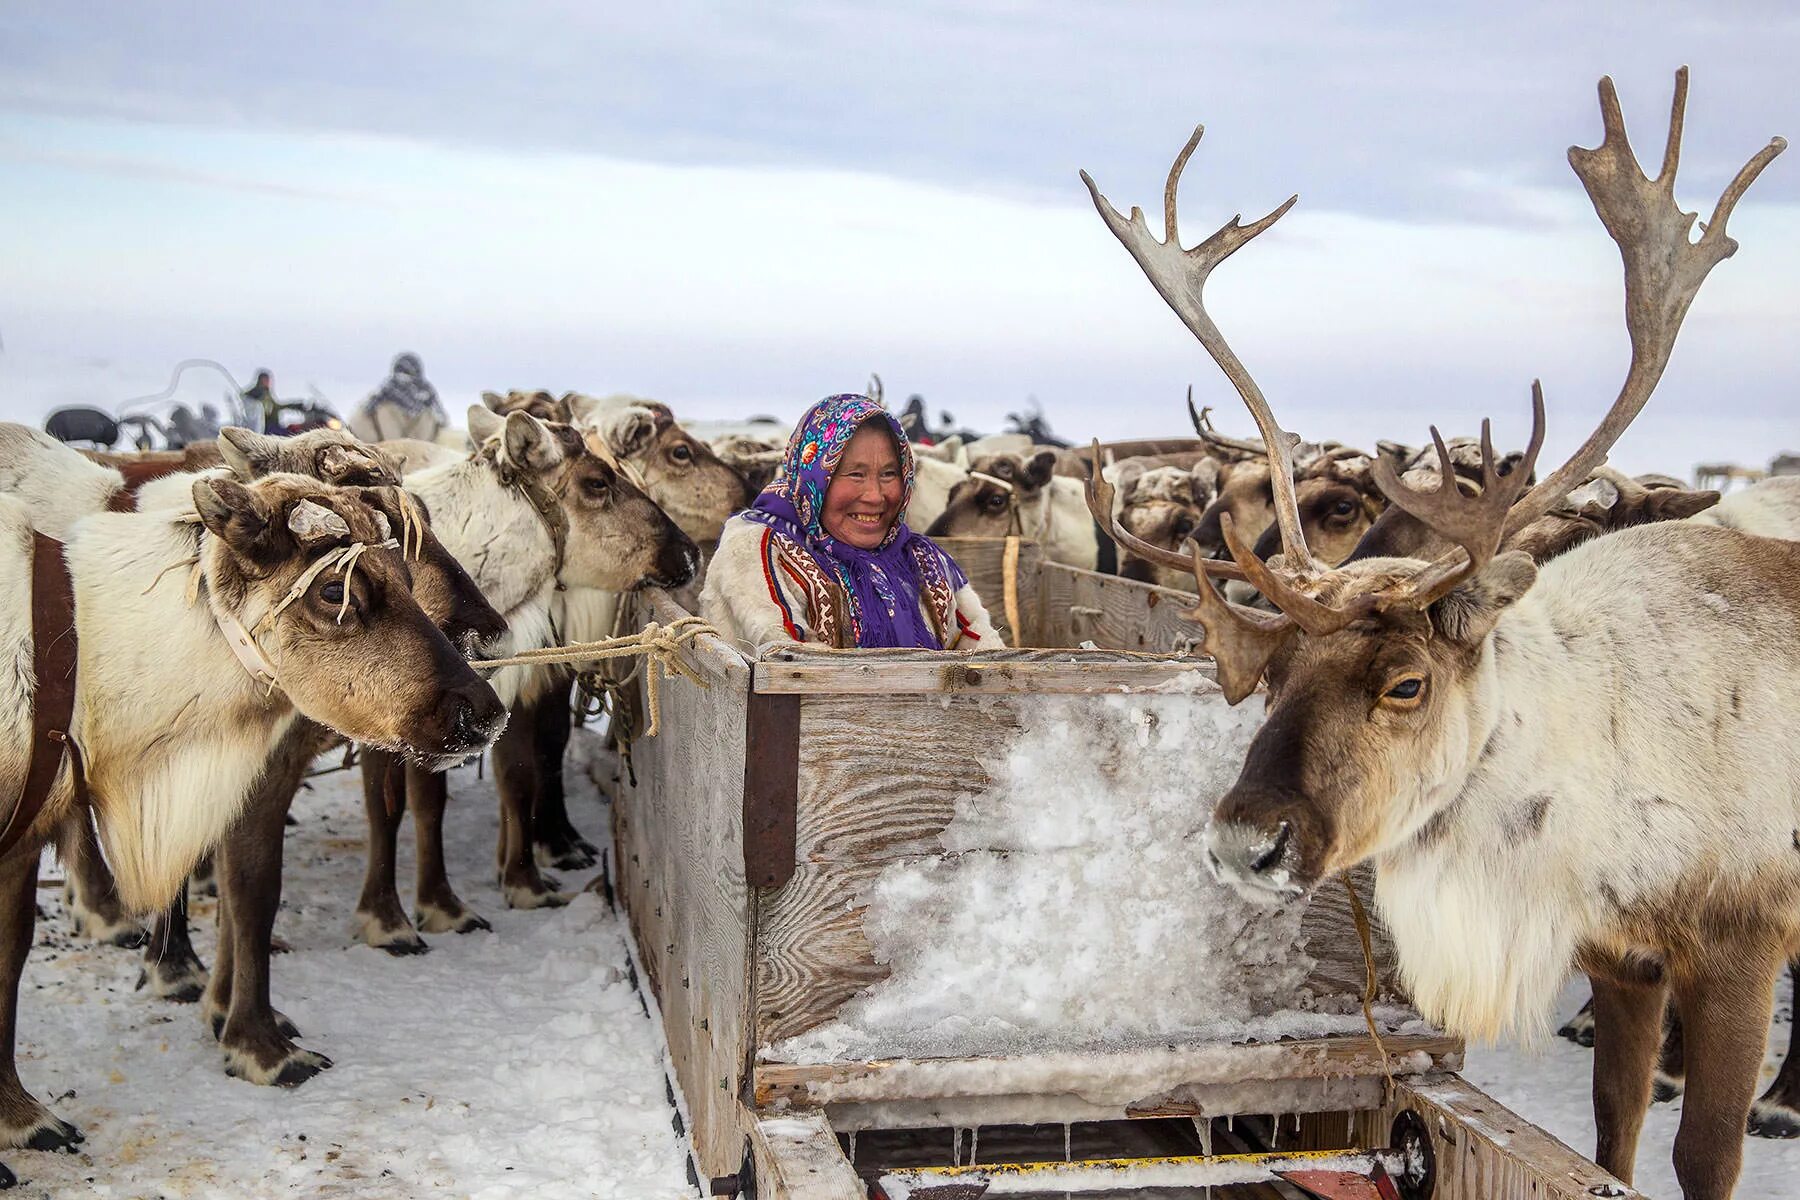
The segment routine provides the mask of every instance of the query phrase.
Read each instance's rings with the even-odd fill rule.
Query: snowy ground
[[[684,1143],[673,1131],[657,1035],[628,979],[623,925],[590,893],[563,910],[516,913],[504,909],[492,877],[496,808],[491,784],[467,770],[455,772],[448,834],[453,880],[466,900],[494,923],[493,933],[432,936],[429,955],[396,959],[349,940],[348,930],[361,879],[363,826],[359,785],[351,772],[321,777],[295,807],[300,823],[289,830],[285,898],[276,933],[294,948],[273,960],[273,1000],[306,1033],[303,1044],[336,1060],[335,1068],[293,1092],[229,1079],[194,1006],[169,1005],[133,991],[140,952],[70,942],[56,889],[42,889],[38,941],[22,984],[19,1070],[27,1087],[88,1135],[81,1155],[5,1151],[25,1197],[319,1197],[561,1200],[578,1197],[690,1199]],[[575,823],[592,836],[604,834],[603,814],[570,772]],[[196,904],[194,932],[203,961],[212,962],[212,904]],[[410,858],[403,853],[402,880],[411,880]]]
[[[496,928],[491,934],[435,935],[429,955],[396,960],[349,940],[348,928],[362,869],[362,802],[354,775],[325,775],[300,799],[289,835],[286,898],[276,932],[294,948],[274,960],[274,1000],[337,1067],[296,1091],[257,1087],[227,1077],[194,1008],[153,1001],[133,991],[139,953],[71,941],[55,888],[42,889],[38,942],[22,985],[19,1064],[25,1084],[89,1137],[79,1156],[13,1150],[0,1156],[20,1175],[24,1197],[186,1198],[311,1197],[655,1200],[689,1199],[684,1142],[674,1134],[657,1034],[628,981],[623,926],[590,894],[563,910],[519,914],[504,910],[490,876],[496,819],[491,783],[456,771],[448,834],[454,882]],[[1467,1078],[1585,1154],[1594,1144],[1588,1093],[1591,1053],[1558,1039],[1536,1053],[1512,1046],[1470,1050]],[[1800,1143],[1747,1139],[1741,1197],[1800,1198]],[[1679,1196],[1668,1160],[1679,1101],[1653,1109],[1641,1148],[1639,1186],[1660,1200]],[[592,836],[605,832],[604,814],[576,771],[569,772],[575,819]],[[199,902],[193,922],[201,956],[212,961],[211,903]],[[1784,983],[1769,1070],[1794,1009]],[[1572,1014],[1583,994],[1571,986],[1561,1011]]]
[[[1555,1037],[1537,1053],[1513,1046],[1488,1049],[1470,1047],[1464,1078],[1587,1156],[1594,1152],[1595,1136],[1590,1093],[1592,1052]],[[1744,1200],[1800,1200],[1800,1140],[1782,1141],[1745,1137],[1743,1170],[1735,1193]],[[1681,1100],[1652,1106],[1640,1142],[1634,1186],[1655,1200],[1678,1200],[1681,1194],[1670,1158],[1681,1111]],[[1767,1086],[1787,1048],[1790,1022],[1794,1019],[1795,1001],[1785,972],[1776,996],[1777,1010],[1760,1090]],[[1565,1019],[1575,1013],[1588,995],[1585,980],[1579,980],[1564,992],[1558,1014]]]

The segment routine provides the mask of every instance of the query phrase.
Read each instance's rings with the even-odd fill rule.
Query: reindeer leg
[[[41,844],[28,842],[17,847],[9,859],[0,861],[0,1146],[72,1151],[84,1138],[75,1127],[59,1119],[22,1087],[16,1069],[16,1041],[19,981],[32,944],[36,910],[36,886]]]
[[[571,680],[557,686],[537,702],[533,715],[538,781],[537,801],[534,813],[534,853],[540,866],[569,870],[584,870],[596,865],[599,849],[580,835],[568,818],[562,766],[571,731]]]
[[[529,908],[564,905],[569,898],[558,891],[556,882],[540,874],[533,853],[533,810],[537,779],[535,732],[516,710],[491,750],[491,754],[501,811],[501,828],[497,851],[499,882],[508,908]]]
[[[1593,1100],[1598,1136],[1595,1161],[1628,1184],[1633,1177],[1638,1138],[1650,1101],[1652,1072],[1661,1038],[1663,1012],[1667,988],[1661,984],[1621,983],[1598,975],[1590,977],[1593,987],[1594,1047]]]
[[[169,907],[155,916],[146,946],[143,966],[136,984],[136,990],[149,990],[153,997],[179,1003],[193,1003],[200,1000],[208,982],[208,971],[192,946],[188,920],[188,896],[185,884]]]
[[[467,906],[454,892],[448,880],[443,837],[443,822],[448,796],[448,777],[408,765],[406,785],[409,805],[412,809],[417,845],[416,907],[414,917],[419,929],[428,932],[448,932],[465,933],[477,930],[491,930],[491,924]]]
[[[1743,1139],[1763,1059],[1773,1004],[1772,992],[1781,962],[1772,952],[1758,963],[1757,947],[1714,947],[1717,958],[1675,978],[1677,1001],[1682,1014],[1685,1042],[1696,1051],[1687,1056],[1687,1080],[1681,1119],[1674,1145],[1674,1166],[1685,1200],[1730,1200],[1741,1166]]]
[[[429,948],[409,922],[397,894],[395,862],[398,827],[404,811],[405,768],[397,756],[364,747],[362,754],[362,778],[369,829],[368,865],[363,888],[356,912],[356,938],[396,956],[426,953]]]
[[[221,931],[221,961],[227,937],[233,949],[229,1006],[218,1034],[228,1074],[260,1085],[297,1086],[332,1066],[331,1059],[293,1044],[299,1032],[270,1003],[270,976],[273,930],[281,896],[285,819],[305,765],[303,755],[288,778],[265,779],[249,810],[218,849],[221,901],[229,904],[230,929]]]
[[[1789,973],[1794,985],[1794,1014],[1791,1022],[1789,1047],[1782,1065],[1770,1087],[1754,1104],[1748,1129],[1753,1136],[1787,1139],[1800,1137],[1800,958],[1789,963]]]
[[[189,877],[189,887],[195,895],[204,898],[212,898],[218,896],[218,887],[216,879],[214,857],[212,853],[206,853],[196,864]]]
[[[90,811],[82,806],[60,824],[54,834],[58,855],[65,872],[64,901],[76,933],[100,942],[127,948],[142,947],[148,938],[143,926],[127,914],[117,895],[115,881],[99,847],[97,831]]]

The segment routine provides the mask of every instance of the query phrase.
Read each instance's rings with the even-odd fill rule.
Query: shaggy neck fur
[[[1489,637],[1473,686],[1471,737],[1463,772],[1441,776],[1436,814],[1378,860],[1377,903],[1394,935],[1405,980],[1422,1012],[1462,1034],[1488,1040],[1513,1031],[1540,1038],[1548,1028],[1549,1008],[1578,950],[1602,960],[1666,960],[1705,926],[1708,904],[1755,896],[1761,908],[1800,904],[1800,778],[1785,742],[1800,717],[1800,653],[1795,652],[1800,554],[1755,552],[1754,541],[1724,531],[1667,525],[1613,535],[1552,562]]]
[[[228,829],[268,755],[297,716],[285,695],[256,686],[232,654],[205,601],[187,602],[187,569],[164,570],[195,553],[196,527],[170,517],[94,515],[78,523],[66,548],[75,588],[80,640],[75,726],[106,852],[125,905],[139,912],[167,905],[201,854]],[[66,772],[46,817],[66,812],[72,796]]]

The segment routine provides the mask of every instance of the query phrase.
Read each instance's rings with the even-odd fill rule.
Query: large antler
[[[1711,268],[1735,252],[1739,244],[1726,233],[1726,221],[1748,188],[1787,144],[1777,136],[1751,158],[1727,186],[1697,241],[1690,237],[1696,214],[1682,212],[1674,197],[1688,86],[1688,68],[1678,69],[1662,168],[1655,180],[1645,176],[1630,146],[1613,80],[1603,76],[1598,87],[1605,136],[1598,149],[1571,147],[1567,156],[1607,230],[1621,249],[1625,278],[1626,319],[1631,345],[1631,362],[1625,382],[1606,417],[1572,457],[1514,506],[1506,521],[1506,533],[1514,532],[1551,509],[1604,462],[1608,450],[1643,407],[1664,371],[1686,311]]]
[[[1240,213],[1192,250],[1182,250],[1178,233],[1177,192],[1181,174],[1203,135],[1205,126],[1197,126],[1168,172],[1164,196],[1165,239],[1159,240],[1149,231],[1142,209],[1134,205],[1127,219],[1108,202],[1085,170],[1080,174],[1098,211],[1110,229],[1132,255],[1163,299],[1197,338],[1233,384],[1257,422],[1271,466],[1276,517],[1283,543],[1284,564],[1292,571],[1307,571],[1313,566],[1301,531],[1293,481],[1291,446],[1297,440],[1278,426],[1262,393],[1203,307],[1203,288],[1212,269],[1283,216],[1298,199],[1296,194],[1261,219],[1244,226]]]
[[[1179,571],[1193,570],[1200,590],[1211,590],[1205,576],[1242,581],[1246,575],[1232,563],[1193,557],[1146,542],[1124,529],[1115,516],[1115,487],[1102,475],[1100,441],[1094,438],[1091,453],[1092,468],[1085,484],[1085,496],[1090,513],[1098,526],[1109,533],[1116,543],[1147,561]],[[1196,562],[1203,564],[1199,569],[1192,566]]]

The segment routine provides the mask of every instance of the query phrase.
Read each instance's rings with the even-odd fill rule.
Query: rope
[[[1362,997],[1362,1010],[1370,1033],[1381,1056],[1383,1069],[1391,1092],[1394,1081],[1391,1060],[1373,1016],[1373,1005],[1378,987],[1378,976],[1375,962],[1370,925],[1360,897],[1347,874],[1340,876],[1349,896],[1353,920],[1359,937],[1366,970],[1365,986]]]
[[[716,628],[699,617],[687,616],[665,625],[652,621],[639,633],[600,641],[530,649],[508,657],[471,661],[471,666],[484,670],[512,666],[536,666],[599,662],[629,656],[641,656],[647,661],[638,664],[629,675],[615,683],[605,682],[609,690],[622,689],[642,673],[650,719],[643,736],[655,736],[660,729],[660,684],[672,672],[706,689],[711,685],[680,655],[683,647],[701,635],[720,636]]]

